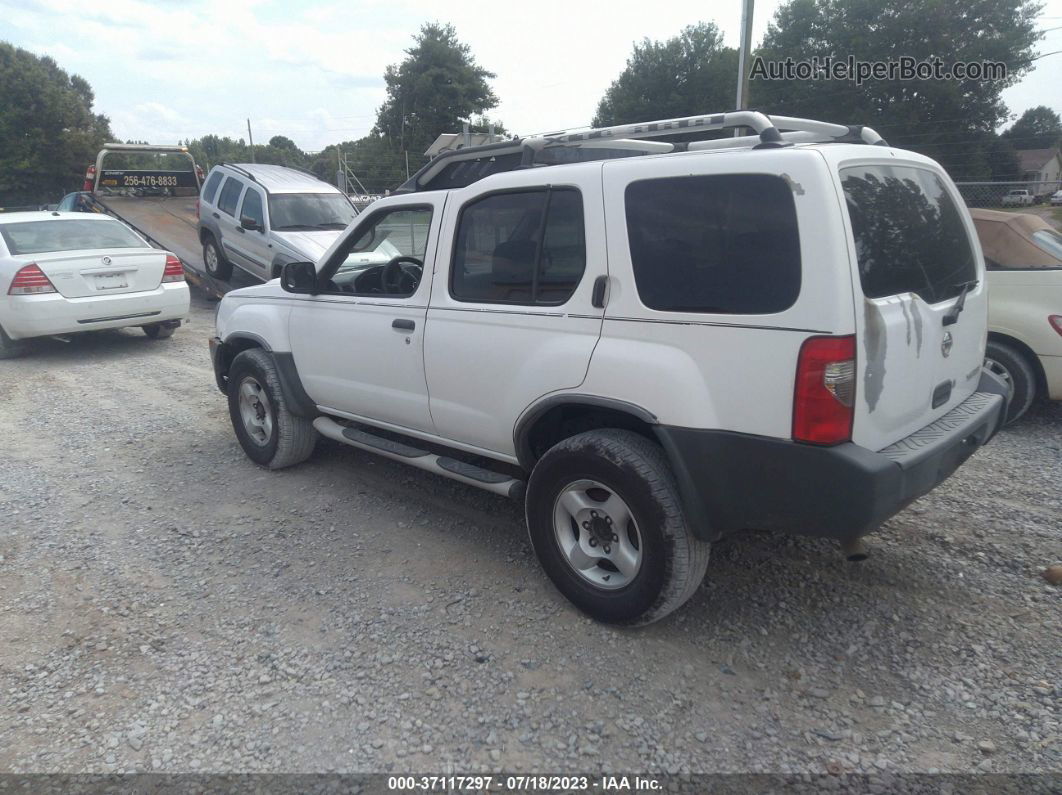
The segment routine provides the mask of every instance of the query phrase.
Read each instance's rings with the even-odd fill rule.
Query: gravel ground
[[[518,505],[327,441],[308,464],[275,474],[254,467],[239,450],[211,375],[207,347],[214,305],[196,297],[192,323],[167,341],[150,341],[135,330],[33,344],[29,357],[0,363],[3,463],[0,480],[0,772],[233,771],[634,771],[703,772],[1062,771],[1062,591],[1042,578],[1043,568],[1062,561],[1062,405],[1042,406],[979,453],[942,487],[888,523],[870,542],[870,560],[850,564],[826,541],[751,533],[716,546],[703,588],[681,612],[644,630],[618,630],[595,624],[568,606],[540,572],[529,547]]]

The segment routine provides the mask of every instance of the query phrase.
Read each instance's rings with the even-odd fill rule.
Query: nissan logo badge
[[[110,265],[112,261],[110,257],[109,256],[106,256],[102,257],[102,263],[105,265]]]

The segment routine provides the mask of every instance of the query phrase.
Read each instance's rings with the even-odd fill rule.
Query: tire
[[[20,341],[12,340],[0,326],[0,359],[6,359],[15,358],[21,355],[25,352],[25,345]]]
[[[246,455],[254,462],[270,469],[280,469],[303,462],[312,455],[318,436],[310,419],[294,415],[287,408],[276,367],[270,354],[260,349],[249,349],[237,355],[230,366],[228,376],[228,399],[230,418],[237,437]]]
[[[203,245],[203,257],[205,269],[210,276],[222,281],[227,281],[231,278],[233,266],[225,257],[220,247],[212,235],[207,235]]]
[[[171,337],[180,325],[179,321],[178,323],[164,323],[148,325],[142,327],[143,332],[151,339],[166,339]]]
[[[685,603],[700,585],[708,562],[710,544],[693,537],[684,517],[674,476],[660,447],[642,436],[626,430],[608,429],[585,432],[561,441],[542,456],[531,473],[526,498],[526,517],[532,545],[540,562],[554,585],[577,607],[598,621],[624,625],[644,625],[661,619]],[[595,555],[601,555],[593,566],[586,563]],[[612,562],[627,557],[621,568]],[[633,521],[624,522],[625,508]]]
[[[1033,366],[1025,355],[1014,346],[1003,342],[989,341],[986,347],[986,356],[985,365],[990,371],[1004,379],[1011,388],[1011,397],[1006,419],[1006,424],[1012,423],[1022,417],[1033,403],[1037,393],[1037,380]]]

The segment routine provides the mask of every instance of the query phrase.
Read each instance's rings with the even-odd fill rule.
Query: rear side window
[[[869,299],[912,292],[930,304],[956,297],[964,284],[976,278],[976,268],[973,251],[959,211],[939,177],[929,170],[904,166],[868,165],[841,169],[840,173],[851,222],[863,292]]]
[[[218,209],[234,217],[240,194],[243,188],[243,184],[238,180],[230,176],[226,181],[219,198],[217,205]]]
[[[759,174],[728,174],[654,179],[631,183],[626,189],[626,217],[631,258],[639,297],[648,308],[662,311],[737,314],[761,314],[781,312],[795,303],[801,288],[801,266],[798,227],[791,188],[781,177]]]
[[[585,269],[585,238],[582,199],[578,190],[562,188],[495,194],[471,203],[462,210],[458,227],[452,271],[451,291],[455,300],[473,302],[554,305],[565,303],[576,290]]]
[[[209,203],[213,203],[214,199],[223,176],[221,172],[215,170],[209,177],[202,191],[202,199]]]

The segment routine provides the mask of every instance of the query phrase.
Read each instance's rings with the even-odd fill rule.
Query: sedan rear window
[[[764,174],[730,174],[653,179],[631,183],[626,189],[626,214],[630,251],[639,297],[648,308],[672,312],[740,314],[778,313],[790,307],[800,294],[801,264],[798,228],[792,190],[782,177]]]
[[[840,174],[849,212],[863,291],[869,299],[911,292],[929,303],[935,303],[957,296],[964,284],[976,278],[974,254],[960,212],[939,177],[928,169],[887,165],[866,165],[841,169]]]
[[[10,253],[15,256],[57,251],[92,249],[135,248],[147,247],[147,243],[118,221],[103,220],[59,219],[40,221],[0,224],[0,232]]]

